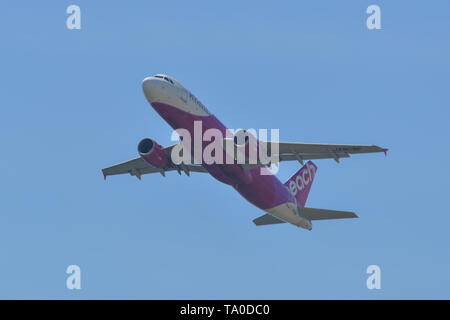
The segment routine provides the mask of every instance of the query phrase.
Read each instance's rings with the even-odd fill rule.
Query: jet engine
[[[235,157],[239,164],[247,163],[254,164],[258,163],[258,141],[254,135],[250,132],[246,130],[238,130],[235,134],[233,140],[235,148]]]
[[[149,138],[145,138],[139,142],[138,147],[138,152],[141,157],[147,162],[151,165],[160,168],[164,168],[168,163],[168,158],[164,150],[157,142]]]

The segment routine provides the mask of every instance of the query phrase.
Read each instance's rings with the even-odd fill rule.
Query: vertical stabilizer
[[[304,207],[311,187],[313,181],[317,170],[317,166],[311,161],[308,161],[304,166],[287,181],[284,185],[288,187],[292,195],[296,197],[299,206]]]

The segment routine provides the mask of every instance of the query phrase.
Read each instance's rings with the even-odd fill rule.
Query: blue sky
[[[0,298],[89,299],[93,298],[182,299],[337,299],[449,298],[450,275],[448,193],[450,189],[449,107],[450,33],[449,1],[287,1],[281,2],[241,1],[137,1],[130,4],[102,1],[13,1],[0,4],[1,89],[0,134],[2,148],[0,198]],[[280,128],[280,140],[334,143],[373,144],[391,148],[387,157],[381,154],[355,156],[338,164],[331,160],[315,161],[319,168],[306,205],[313,207],[356,211],[360,220],[316,222],[311,232],[286,225],[256,228],[250,220],[262,214],[230,188],[201,173],[187,178],[170,172],[165,180],[160,175],[144,176],[141,182],[130,176],[112,177],[103,182],[101,168],[136,157],[137,143],[144,137],[152,137],[165,146],[170,143],[171,128],[149,106],[141,91],[142,78],[158,73],[170,74],[187,86],[213,113],[231,128]],[[73,264],[81,266],[82,290],[66,290],[66,267]],[[372,3],[381,6],[381,30],[367,30],[365,9]],[[67,5],[79,4],[82,14],[81,30],[66,29]],[[366,267],[372,264],[381,266],[381,290],[366,289]],[[300,167],[297,163],[283,163],[277,176],[284,182]]]

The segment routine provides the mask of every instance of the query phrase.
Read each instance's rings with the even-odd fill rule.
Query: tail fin
[[[284,185],[288,187],[291,194],[295,196],[297,200],[298,206],[304,207],[316,172],[317,171],[317,167],[312,161],[308,161],[304,166],[287,181]]]

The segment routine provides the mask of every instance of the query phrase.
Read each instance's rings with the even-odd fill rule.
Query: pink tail
[[[292,195],[294,195],[297,200],[298,206],[304,207],[316,172],[317,171],[317,167],[312,161],[308,161],[304,166],[287,181],[284,185],[288,187]]]

